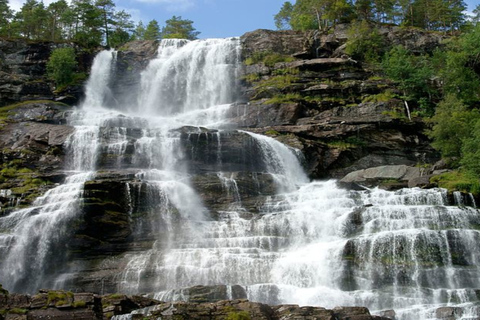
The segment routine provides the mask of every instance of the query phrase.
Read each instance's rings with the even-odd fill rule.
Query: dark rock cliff
[[[72,47],[76,50],[78,67],[78,72],[87,72],[91,65],[94,54],[84,51],[79,47],[73,44],[63,44],[48,42],[33,42],[26,40],[8,40],[0,39],[0,107],[22,101],[35,100],[61,100],[67,103],[77,103],[83,96],[83,92],[82,84],[72,85],[65,88],[60,92],[56,91],[54,84],[46,75],[46,65],[52,51],[57,48],[66,47]]]
[[[422,120],[414,117],[408,120],[404,102],[392,96],[397,90],[394,83],[380,76],[368,64],[352,60],[343,51],[347,40],[346,26],[340,25],[332,34],[322,35],[315,32],[302,32],[288,31],[278,32],[260,30],[245,34],[242,38],[244,56],[246,60],[244,90],[248,103],[239,103],[231,112],[232,121],[244,129],[269,135],[300,150],[305,154],[307,170],[312,178],[340,178],[353,171],[387,165],[403,165],[412,166],[433,163],[439,159],[439,155],[430,146],[430,142],[424,133],[426,126]],[[441,36],[424,32],[410,31],[392,27],[379,30],[389,45],[401,44],[413,51],[429,52],[440,45]],[[270,63],[253,59],[262,52],[266,55],[273,53],[283,55],[288,62]]]

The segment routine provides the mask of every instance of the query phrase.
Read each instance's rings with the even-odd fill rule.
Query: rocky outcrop
[[[285,320],[289,319],[302,320],[314,319],[321,320],[387,320],[391,318],[371,315],[367,308],[355,307],[337,307],[331,310],[319,307],[300,307],[296,305],[285,305],[271,306],[242,299],[228,300],[214,300],[210,302],[163,302],[139,296],[127,296],[119,294],[100,296],[89,293],[75,293],[63,291],[52,291],[42,290],[34,296],[14,294],[0,294],[0,320],[38,320],[43,319],[66,320],[74,319],[87,320],[107,320],[117,316],[130,314],[131,319],[196,319],[200,320],[243,319]]]
[[[330,35],[323,35],[317,32],[304,33],[291,31],[275,32],[260,30],[245,34],[242,39],[245,58],[251,58],[245,69],[244,94],[249,103],[239,103],[232,108],[229,115],[232,122],[247,130],[269,135],[302,151],[305,156],[307,170],[312,178],[341,178],[353,171],[364,170],[372,167],[396,165],[413,166],[436,162],[440,156],[430,147],[430,142],[424,133],[426,126],[419,118],[408,119],[404,101],[400,100],[395,84],[372,71],[369,65],[352,60],[342,51],[347,40],[346,25],[339,25]],[[391,27],[380,28],[387,45],[401,44],[418,52],[428,52],[440,44],[444,36],[423,32],[417,32]],[[258,51],[268,56],[271,52],[284,57],[285,62],[267,63],[258,58]]]
[[[9,108],[0,109],[0,168],[1,172],[0,181],[0,214],[4,214],[14,207],[30,204],[33,199],[58,183],[62,182],[65,176],[63,172],[65,157],[65,142],[73,132],[74,128],[64,124],[71,108],[63,104],[45,101],[39,101],[15,105]]]
[[[0,107],[22,101],[47,99],[48,100],[61,100],[67,103],[76,103],[83,95],[82,82],[65,88],[60,92],[56,92],[54,84],[47,76],[46,69],[46,65],[52,51],[57,48],[64,47],[73,47],[77,52],[78,71],[85,72],[90,68],[93,54],[83,51],[77,46],[73,44],[62,44],[50,42],[33,42],[25,40],[10,40],[0,39]]]

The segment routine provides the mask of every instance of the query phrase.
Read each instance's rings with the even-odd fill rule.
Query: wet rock
[[[385,310],[380,312],[379,311],[379,315],[385,318],[386,318],[394,320],[396,319],[396,312],[393,310]]]
[[[350,173],[340,180],[341,183],[359,183],[364,184],[368,186],[373,186],[383,182],[391,183],[390,179],[391,180],[395,180],[401,186],[405,185],[406,186],[410,180],[418,178],[421,176],[421,169],[417,167],[411,167],[403,165],[399,165],[395,166],[380,166],[352,172]]]
[[[462,316],[463,312],[463,308],[453,307],[441,307],[436,310],[436,319],[449,320],[453,320],[457,319]]]
[[[320,320],[333,320],[337,319],[335,316],[334,311],[318,307],[300,307],[297,305],[281,305],[273,307],[275,314],[279,320],[290,320],[288,319],[301,320],[313,319]]]

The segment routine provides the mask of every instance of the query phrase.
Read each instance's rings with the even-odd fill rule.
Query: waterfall
[[[15,292],[32,292],[44,286],[75,290],[83,274],[97,270],[91,285],[96,292],[149,293],[160,299],[173,300],[189,298],[186,288],[198,285],[227,285],[227,294],[232,297],[232,286],[241,285],[250,300],[273,304],[290,303],[331,308],[341,305],[364,305],[375,312],[393,308],[399,320],[434,318],[436,307],[456,306],[464,308],[464,317],[476,317],[480,284],[480,216],[477,209],[464,206],[460,195],[455,195],[457,203],[450,205],[444,189],[405,189],[393,192],[376,189],[353,191],[338,188],[335,181],[310,181],[301,166],[301,154],[274,139],[249,132],[229,129],[226,114],[238,96],[238,79],[240,72],[240,40],[233,39],[181,40],[164,40],[160,42],[157,55],[142,72],[138,92],[131,92],[131,104],[116,100],[109,87],[115,76],[116,52],[103,51],[96,58],[87,84],[85,101],[68,120],[76,130],[66,144],[68,177],[65,182],[37,199],[32,207],[16,211],[0,219],[0,279],[6,288]],[[82,221],[82,210],[85,182],[102,182],[104,175],[125,186],[114,192],[125,193],[124,206],[131,232],[121,252],[113,251],[112,256],[79,262],[68,254],[69,237],[75,237],[75,226]],[[103,287],[106,282],[112,283],[108,290]]]

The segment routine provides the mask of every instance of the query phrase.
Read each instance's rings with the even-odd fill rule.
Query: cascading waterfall
[[[52,256],[70,232],[69,227],[78,215],[83,183],[96,177],[98,167],[105,171],[128,171],[134,177],[127,183],[129,210],[134,227],[132,238],[143,245],[121,255],[116,263],[121,268],[115,278],[116,291],[128,293],[153,293],[158,299],[185,299],[189,296],[183,288],[199,285],[241,285],[250,300],[269,303],[292,303],[332,308],[339,305],[361,305],[376,311],[395,308],[399,320],[435,318],[435,308],[452,305],[464,307],[464,318],[476,316],[480,283],[480,216],[477,210],[469,207],[448,205],[445,192],[441,190],[406,189],[393,192],[376,189],[357,191],[340,190],[334,181],[310,182],[302,169],[297,152],[273,139],[248,132],[229,130],[225,115],[231,103],[235,102],[240,66],[240,47],[238,39],[213,39],[199,41],[165,40],[160,43],[157,56],[143,72],[134,105],[124,105],[113,97],[108,85],[114,77],[115,52],[101,52],[94,62],[84,105],[71,116],[70,122],[77,129],[67,144],[70,156],[68,167],[72,172],[64,184],[51,190],[37,200],[32,208],[20,210],[0,219],[0,252],[5,259],[0,260],[0,278],[7,289],[15,291],[33,291],[44,286],[70,288],[68,279],[78,271],[67,269],[67,255],[56,261]],[[229,200],[228,205],[211,211],[196,188],[197,176],[206,181],[217,181],[222,198]],[[236,142],[236,148],[229,147],[226,141]]]

